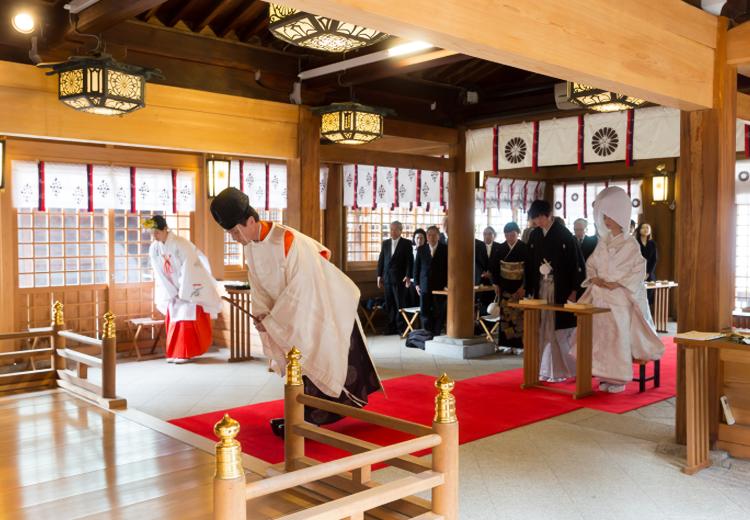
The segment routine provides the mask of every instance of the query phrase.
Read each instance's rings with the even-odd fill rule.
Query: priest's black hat
[[[244,223],[248,217],[253,216],[258,220],[257,213],[249,204],[249,199],[247,195],[241,191],[233,187],[229,187],[220,192],[213,200],[210,207],[212,215],[219,225],[228,231],[240,223]]]

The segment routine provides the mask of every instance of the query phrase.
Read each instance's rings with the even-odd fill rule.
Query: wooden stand
[[[577,318],[576,353],[576,390],[572,393],[573,399],[579,399],[592,394],[593,390],[591,385],[592,357],[592,315],[610,311],[608,309],[592,307],[584,309],[567,309],[558,304],[528,305],[517,303],[509,303],[509,307],[522,309],[524,313],[524,330],[523,334],[524,350],[524,381],[521,388],[526,389],[534,387],[561,393],[571,393],[564,390],[540,384],[539,375],[541,352],[539,343],[541,310],[574,313]]]
[[[657,332],[666,333],[669,314],[669,290],[679,285],[675,282],[669,281],[667,282],[647,282],[645,286],[647,290],[652,290],[655,292],[654,299],[654,305],[652,311]]]
[[[252,319],[249,314],[251,311],[251,289],[234,289],[226,288],[229,295],[230,311],[230,338],[229,345],[230,353],[229,362],[236,362],[252,359],[251,352],[251,335]]]
[[[711,422],[717,421],[719,417],[711,417],[710,410],[709,386],[710,382],[709,354],[711,349],[717,349],[723,361],[750,363],[750,346],[726,339],[703,341],[693,340],[676,337],[675,342],[684,349],[685,363],[685,385],[687,462],[682,472],[691,475],[711,465],[709,458]],[[750,445],[750,428],[740,424],[731,426],[722,423],[721,428],[731,429],[738,434],[735,438],[744,436],[744,442]]]
[[[164,330],[164,320],[146,317],[144,318],[135,318],[127,320],[127,327],[132,339],[132,346],[129,354],[132,355],[134,352],[138,361],[143,360],[138,343],[139,337],[144,327],[158,327],[157,332],[148,355],[153,355]],[[133,326],[136,326],[135,331],[133,331]]]

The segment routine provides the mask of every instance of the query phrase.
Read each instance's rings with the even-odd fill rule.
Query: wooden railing
[[[330,500],[298,512],[279,517],[280,520],[322,519],[363,519],[365,511],[378,511],[378,519],[400,512],[414,518],[458,520],[458,425],[455,412],[455,399],[451,393],[454,383],[445,373],[436,381],[435,416],[431,427],[306,395],[303,391],[299,351],[295,347],[288,353],[285,392],[285,431],[283,468],[269,470],[269,478],[247,483],[241,463],[241,445],[235,439],[241,426],[227,415],[215,425],[214,432],[221,440],[216,446],[216,471],[214,483],[214,520],[247,520],[248,501],[267,495],[293,490],[307,490]],[[412,439],[387,446],[380,446],[310,424],[303,419],[305,405],[413,435]],[[353,455],[338,460],[322,463],[305,456],[305,438],[347,451]],[[383,484],[371,480],[371,471],[374,464],[386,464],[410,472],[409,476]],[[432,449],[432,463],[427,463],[410,454],[425,449]],[[425,501],[411,495],[432,490],[432,501]]]
[[[52,311],[52,326],[32,329],[28,331],[0,334],[0,341],[17,339],[24,340],[47,337],[51,340],[49,348],[34,348],[0,353],[0,359],[4,357],[18,359],[50,356],[50,368],[0,374],[0,393],[31,387],[27,384],[22,386],[26,380],[42,380],[41,386],[57,386],[80,397],[94,401],[109,408],[125,408],[126,400],[116,397],[116,333],[113,313],[107,312],[103,317],[103,332],[101,340],[66,330],[64,324],[63,305],[59,301],[54,303]],[[67,340],[100,348],[101,357],[95,356],[67,348]],[[101,386],[88,379],[88,368],[97,368],[101,370]],[[68,368],[69,362],[76,365],[74,370]]]

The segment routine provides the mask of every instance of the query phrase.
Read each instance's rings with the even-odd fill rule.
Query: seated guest
[[[487,286],[493,285],[491,270],[497,263],[499,265],[499,257],[500,245],[495,241],[496,233],[493,227],[489,226],[483,231],[483,241],[475,240],[474,269],[474,285],[478,286],[482,285]],[[477,294],[477,298],[480,308],[480,314],[485,316],[487,307],[492,302],[494,297],[492,292],[481,292]]]
[[[570,300],[575,301],[580,284],[585,277],[585,264],[578,245],[574,237],[557,216],[552,218],[550,204],[543,200],[534,200],[528,212],[528,218],[534,220],[537,227],[530,233],[528,260],[525,264],[525,291],[529,297],[543,299],[550,303],[563,304]],[[540,379],[549,382],[562,382],[575,375],[575,360],[571,351],[575,344],[574,339],[576,320],[574,314],[542,310],[540,322],[541,361],[540,368]]]
[[[608,187],[597,195],[594,210],[600,242],[586,264],[587,279],[581,285],[588,288],[579,301],[607,308],[612,312],[593,315],[593,340],[592,373],[600,379],[600,390],[615,393],[624,391],[626,383],[632,380],[633,371],[632,366],[633,359],[645,361],[661,358],[665,347],[657,335],[648,309],[643,281],[646,273],[646,261],[641,255],[635,238],[625,232],[631,209],[631,200],[625,191],[618,187]]]
[[[441,333],[445,319],[446,297],[431,294],[433,290],[442,290],[447,286],[448,272],[448,256],[447,245],[439,241],[439,229],[435,226],[430,226],[427,230],[427,244],[418,248],[414,268],[414,282],[420,298],[420,315],[423,327],[436,336]]]
[[[500,320],[498,340],[498,345],[500,353],[523,355],[523,310],[508,307],[508,302],[516,302],[524,296],[524,269],[527,258],[528,248],[519,238],[520,229],[515,222],[509,222],[504,228],[505,242],[500,245],[497,266],[492,272],[495,290],[500,302]]]
[[[385,308],[389,321],[386,334],[399,334],[404,330],[406,325],[399,311],[401,307],[405,306],[406,298],[406,285],[411,275],[413,263],[412,248],[408,240],[401,238],[403,227],[400,221],[395,221],[390,224],[390,238],[383,241],[377,267],[377,287],[385,290]]]
[[[586,233],[588,225],[588,221],[582,217],[574,221],[574,234],[583,254],[584,260],[586,260],[593,252],[597,244],[597,236],[587,236]]]
[[[634,235],[640,247],[641,254],[646,259],[646,281],[656,281],[655,270],[658,259],[658,253],[656,244],[652,238],[650,223],[642,223],[637,228]],[[649,306],[653,309],[655,292],[652,290],[647,292]]]
[[[416,291],[416,286],[413,282],[414,278],[414,265],[416,262],[417,251],[419,247],[427,243],[427,236],[425,231],[423,228],[419,228],[414,231],[412,242],[412,253],[414,261],[412,264],[412,269],[409,274],[410,280],[408,280],[406,284],[407,288],[407,301],[406,306],[413,307],[420,305],[420,301],[419,296]]]

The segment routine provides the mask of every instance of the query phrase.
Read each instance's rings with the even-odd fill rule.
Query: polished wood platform
[[[159,432],[146,425],[148,421],[130,419],[127,412],[112,412],[74,397],[59,389],[31,394],[0,398],[0,516],[3,520],[18,519],[151,519],[209,519],[212,514],[212,482],[215,466],[213,453],[205,450],[212,442],[203,443],[203,450]],[[294,492],[252,501],[252,512],[248,511],[248,518],[261,519],[276,518],[319,502]],[[257,473],[247,472],[248,481],[260,478]]]

